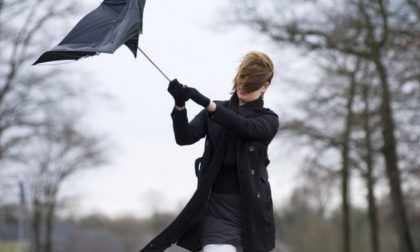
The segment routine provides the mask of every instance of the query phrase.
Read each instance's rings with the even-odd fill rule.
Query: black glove
[[[189,97],[187,93],[187,88],[186,86],[179,83],[177,79],[173,79],[175,80],[170,81],[167,89],[170,94],[171,94],[175,101],[175,105],[179,107],[181,107],[185,106],[185,102],[189,99]]]
[[[197,89],[190,87],[186,87],[188,96],[190,98],[195,102],[200,105],[206,108],[207,108],[210,103],[210,99],[200,93]]]

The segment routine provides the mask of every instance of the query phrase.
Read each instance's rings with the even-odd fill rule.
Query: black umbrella
[[[138,49],[143,53],[138,46],[138,38],[140,33],[142,33],[143,20],[143,12],[146,0],[104,0],[100,6],[85,16],[57,46],[41,55],[39,59],[33,65],[41,63],[62,60],[77,60],[84,57],[96,55],[100,53],[114,53],[123,43],[131,50],[136,58]],[[169,78],[145,55],[152,64],[169,80]]]

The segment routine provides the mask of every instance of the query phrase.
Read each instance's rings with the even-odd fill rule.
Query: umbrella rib
[[[140,47],[138,47],[138,49],[155,67],[169,82],[170,80],[157,65],[144,53]]]

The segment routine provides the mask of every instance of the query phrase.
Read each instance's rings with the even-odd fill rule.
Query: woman
[[[278,130],[278,117],[272,110],[263,107],[263,98],[273,76],[273,63],[267,55],[261,52],[250,52],[244,56],[234,79],[233,94],[229,101],[212,101],[193,88],[182,85],[175,79],[169,83],[168,90],[175,100],[175,107],[171,114],[176,142],[180,145],[190,145],[205,137],[205,149],[202,157],[196,160],[196,172],[198,183],[196,191],[185,207],[173,222],[140,251],[163,251],[168,247],[176,244],[190,251],[219,252],[269,252],[275,247],[275,233],[271,192],[266,168],[269,162],[267,151],[268,146]],[[190,99],[205,108],[189,123],[185,103]]]

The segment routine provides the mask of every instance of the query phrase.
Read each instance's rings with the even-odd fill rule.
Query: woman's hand
[[[168,91],[173,97],[175,101],[176,108],[177,110],[181,110],[185,108],[185,102],[190,99],[191,99],[198,104],[208,109],[208,111],[213,112],[216,110],[216,103],[213,102],[208,98],[199,92],[197,89],[180,84],[177,79],[175,79],[170,82],[168,87]]]
[[[172,96],[174,98],[176,107],[180,110],[181,109],[185,106],[185,102],[189,99],[189,97],[187,93],[187,88],[186,86],[179,83],[177,79],[173,79],[175,80],[170,81],[167,89],[168,91]]]
[[[216,103],[212,101],[208,98],[202,94],[196,89],[191,87],[187,87],[187,91],[188,97],[192,99],[193,101],[207,109],[210,112],[214,112],[216,109]]]
[[[196,89],[191,87],[186,87],[187,91],[188,97],[192,99],[193,101],[202,106],[206,108],[208,107],[211,101],[210,100],[210,99],[203,95]]]

